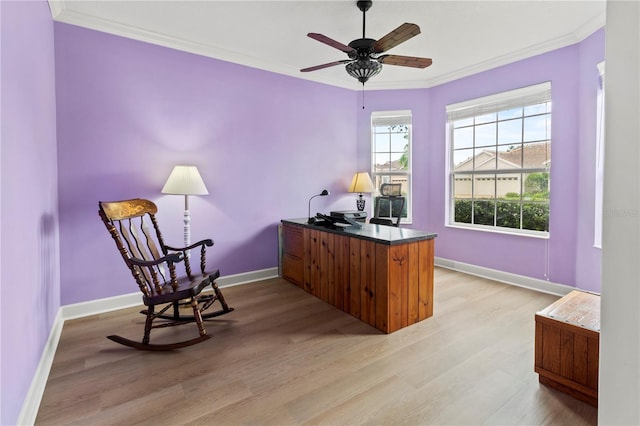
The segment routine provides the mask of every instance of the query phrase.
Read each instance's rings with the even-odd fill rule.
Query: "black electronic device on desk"
[[[318,226],[334,229],[343,229],[346,227],[345,222],[340,221],[335,218],[323,214],[318,212],[314,217],[310,218],[308,223]]]
[[[365,211],[355,211],[350,210],[346,211],[334,211],[330,212],[330,217],[335,219],[344,223],[350,223],[350,221],[362,222],[362,223],[366,222],[367,214]]]

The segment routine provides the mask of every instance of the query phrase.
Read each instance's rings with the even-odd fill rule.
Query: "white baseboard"
[[[221,288],[244,284],[278,277],[279,275],[278,267],[264,269],[227,276],[221,276],[217,281],[219,287]]]
[[[62,317],[65,321],[88,316],[141,305],[143,300],[140,292],[136,292],[127,294],[69,305],[61,307],[62,313]],[[217,282],[220,288],[244,284],[276,277],[278,276],[278,269],[277,267],[220,277]]]
[[[65,321],[140,305],[142,305],[141,294],[137,292],[128,294],[62,306],[58,311],[45,347],[17,421],[17,425],[34,425],[48,378]],[[220,288],[233,286],[278,277],[278,267],[265,269],[221,277],[217,281]]]
[[[61,310],[58,310],[50,333],[41,356],[29,389],[24,401],[17,420],[17,425],[34,425],[36,418],[52,365],[63,328],[64,320],[62,316]]]
[[[434,260],[435,265],[441,267],[472,275],[481,277],[504,283],[526,288],[545,293],[561,296],[563,296],[576,289],[573,287],[548,281],[488,268],[437,257]]]

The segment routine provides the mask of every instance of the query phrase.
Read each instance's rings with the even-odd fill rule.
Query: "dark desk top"
[[[410,229],[381,225],[363,223],[362,228],[348,227],[329,227],[308,223],[308,218],[302,219],[283,219],[281,223],[287,223],[302,226],[306,228],[318,230],[341,235],[347,235],[351,237],[368,240],[387,245],[394,245],[425,240],[434,239],[438,235],[435,233],[431,233]]]

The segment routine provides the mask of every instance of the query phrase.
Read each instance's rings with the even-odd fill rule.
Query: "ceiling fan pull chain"
[[[362,85],[362,108],[364,111],[365,107],[364,97],[365,95],[364,84],[364,82]]]

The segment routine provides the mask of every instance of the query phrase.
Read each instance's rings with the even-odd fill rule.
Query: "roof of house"
[[[526,143],[505,151],[498,151],[497,156],[498,168],[504,169],[525,168],[545,168],[550,166],[551,158],[550,142],[544,142],[540,143]],[[496,153],[495,149],[488,148],[483,150],[474,157],[471,157],[455,165],[455,171],[463,171],[472,170],[475,163],[475,170],[484,170],[495,169]]]

